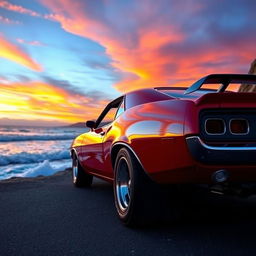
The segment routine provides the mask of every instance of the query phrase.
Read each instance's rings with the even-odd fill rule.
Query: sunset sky
[[[43,125],[59,125],[65,123],[74,123],[96,118],[107,103],[123,93],[132,90],[145,87],[178,85],[188,86],[197,79],[210,73],[247,73],[251,62],[256,56],[256,20],[255,16],[256,0],[107,0],[20,0],[0,1],[0,124]]]

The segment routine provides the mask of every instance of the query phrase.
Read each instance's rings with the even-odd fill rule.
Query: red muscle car
[[[188,88],[164,87],[149,88],[130,92],[116,99],[108,104],[96,121],[87,121],[86,124],[90,131],[79,136],[74,140],[71,147],[73,182],[75,186],[90,186],[94,176],[113,183],[115,204],[120,219],[127,225],[134,225],[148,216],[153,206],[153,195],[156,184],[207,184],[211,187],[217,186],[221,190],[226,190],[234,184],[242,184],[256,181],[256,93],[228,91],[229,86],[243,84],[255,86],[256,82],[256,76],[239,74],[212,74],[201,79]],[[106,122],[111,116],[112,122]],[[211,89],[203,88],[208,85]]]

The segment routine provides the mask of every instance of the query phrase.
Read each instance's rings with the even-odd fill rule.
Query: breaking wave
[[[66,168],[70,167],[70,164],[64,163],[61,165],[57,167],[54,167],[52,163],[51,165],[48,160],[43,160],[45,161],[41,163],[37,166],[33,168],[29,168],[28,170],[23,173],[17,176],[24,177],[35,177],[40,175],[47,176],[51,175],[59,171],[65,170]]]
[[[0,156],[0,166],[5,166],[11,164],[22,164],[39,163],[44,161],[47,160],[51,161],[69,159],[70,155],[68,150],[64,150],[62,151],[49,152],[39,153],[33,153],[21,152],[16,154],[8,155],[4,155]]]

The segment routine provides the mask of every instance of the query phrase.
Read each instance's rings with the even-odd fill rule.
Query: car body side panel
[[[102,143],[103,137],[100,132],[91,131],[83,134],[78,137],[78,141],[74,140],[73,146],[77,147],[78,143],[82,143],[82,145],[79,145],[78,156],[80,162],[84,169],[90,172],[90,171],[102,173],[105,168],[103,159],[102,150]]]
[[[153,177],[155,173],[159,173],[182,168],[188,168],[193,162],[185,144],[184,129],[184,120],[186,112],[191,106],[191,102],[183,101],[173,99],[171,100],[148,103],[131,108],[123,113],[106,129],[104,137],[95,137],[95,132],[90,132],[82,135],[84,145],[80,154],[80,160],[83,166],[87,171],[105,176],[111,179],[113,178],[113,167],[111,159],[111,151],[114,144],[121,142],[131,147],[136,155],[139,159],[146,173]],[[102,153],[100,153],[100,141],[102,138]],[[79,141],[74,141],[73,148],[78,145]],[[169,172],[169,177],[172,176]]]
[[[120,134],[116,125],[117,124],[112,125],[112,124],[108,126],[105,132],[105,134],[103,140],[103,149],[102,147],[103,153],[104,168],[104,172],[103,174],[111,179],[113,179],[114,174],[111,159],[111,150],[113,142],[118,138]]]
[[[104,156],[109,169],[111,168],[111,164],[109,152],[110,147],[115,143],[121,142],[125,143],[131,147],[140,161],[146,172],[149,174],[180,168],[184,168],[191,165],[192,159],[186,147],[184,135],[184,122],[185,112],[188,111],[189,104],[185,101],[173,100],[167,100],[169,101],[164,101],[149,103],[131,108],[121,115],[114,123],[112,129],[108,134],[104,140],[109,142],[104,144]]]
[[[183,168],[188,168],[193,165],[193,160],[190,155],[185,144],[184,137],[178,136],[174,138],[165,137],[147,140],[134,140],[132,143],[132,147],[137,154],[143,166],[148,174],[151,175],[158,173],[165,172],[169,172],[169,176],[175,179],[175,170]]]

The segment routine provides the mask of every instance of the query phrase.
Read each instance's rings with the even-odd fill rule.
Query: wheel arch
[[[126,143],[122,142],[118,142],[116,143],[112,146],[111,153],[111,161],[113,169],[114,170],[115,163],[116,159],[118,153],[121,148],[125,148],[134,155],[135,159],[136,158],[142,169],[146,174],[147,176],[148,174],[145,169],[141,161],[136,153],[131,147],[131,146]]]
[[[77,156],[76,157],[78,156],[77,152],[75,148],[71,148],[70,151],[70,156],[73,160],[73,156]]]

